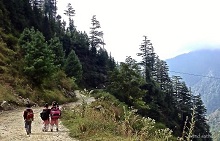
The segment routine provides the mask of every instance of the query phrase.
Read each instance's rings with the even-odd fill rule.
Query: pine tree
[[[65,24],[64,26],[61,20],[63,18],[59,15],[57,15],[56,19],[55,30],[54,28],[56,35],[57,33],[57,36],[61,38],[62,37],[64,36],[65,30]]]
[[[42,30],[43,32],[43,27],[42,29],[43,24],[44,16],[43,18],[42,10],[40,9],[35,5],[34,4],[32,10],[33,8],[33,16],[31,20],[31,26],[32,26],[36,29],[37,29],[43,33]]]
[[[191,119],[191,117],[193,106],[192,101],[192,97],[191,90],[190,92],[185,83],[186,82],[181,82],[181,86],[182,85],[180,90],[179,93],[179,101],[178,99],[179,105],[180,113],[179,113],[181,117],[180,118],[182,123],[181,124],[183,129],[184,123],[186,121],[187,117],[190,119]]]
[[[75,11],[72,6],[71,3],[68,3],[67,7],[67,11],[66,9],[64,13],[67,17],[68,15],[69,21],[69,28],[68,29],[71,33],[75,31],[75,27],[73,18],[75,15]]]
[[[201,99],[201,95],[199,94],[200,95],[196,95],[193,97],[193,101],[195,108],[196,106],[195,113],[195,120],[194,137],[196,137],[192,140],[199,141],[212,141],[210,130],[210,128],[208,124],[207,125],[206,113],[206,109],[204,105],[202,100]]]
[[[89,54],[88,54],[90,59],[88,61],[89,64],[87,65],[89,69],[90,72],[91,73],[86,75],[86,79],[91,83],[89,85],[94,88],[102,87],[104,85],[103,82],[104,81],[106,76],[103,75],[103,72],[106,72],[106,70],[102,70],[106,68],[106,61],[104,61],[104,66],[103,64],[103,60],[102,61],[100,59],[102,58],[103,59],[103,55],[105,56],[103,50],[104,52],[104,47],[102,50],[101,47],[105,44],[103,41],[103,32],[101,31],[99,31],[100,26],[99,21],[96,20],[96,16],[93,16],[92,21],[92,25],[89,38],[90,47]]]
[[[103,88],[105,86],[107,75],[107,70],[108,72],[107,67],[108,69],[107,64],[109,57],[108,59],[108,54],[106,50],[101,48],[98,50],[97,57],[97,69],[99,77],[97,78],[99,78],[98,83],[102,85],[99,85],[100,88]]]
[[[172,76],[171,80],[172,82],[172,89],[171,93],[172,92],[171,96],[173,100],[172,102],[173,108],[175,115],[173,117],[174,119],[173,120],[177,123],[177,127],[176,127],[178,131],[180,131],[184,128],[183,127],[185,121],[183,121],[182,117],[181,108],[181,104],[180,102],[181,98],[180,94],[182,87],[182,81],[181,83],[182,78],[179,76]],[[181,133],[180,132],[176,135],[180,136]]]
[[[142,99],[145,93],[145,91],[140,89],[140,86],[143,85],[144,81],[140,73],[140,69],[135,60],[130,57],[127,57],[125,63],[121,63],[119,67],[119,69],[115,69],[112,73],[110,77],[110,81],[108,87],[108,91],[115,95],[120,101],[124,102],[130,106],[135,106],[135,108],[145,107],[146,106]]]
[[[72,77],[76,78],[76,81],[79,82],[81,81],[82,75],[82,66],[74,50],[71,50],[71,51],[66,60],[64,70],[65,68],[65,71],[68,77]]]
[[[104,45],[105,45],[103,38],[103,31],[99,31],[99,30],[101,27],[99,22],[96,18],[96,14],[95,16],[94,14],[91,20],[92,22],[91,21],[92,27],[89,29],[91,29],[90,34],[90,42],[91,48],[96,48],[97,50],[103,46]]]
[[[53,34],[50,20],[49,19],[46,15],[43,20],[42,27],[43,31],[42,29],[42,32],[45,37],[46,42],[47,41],[51,39],[53,36]]]
[[[6,8],[3,2],[4,1],[0,1],[0,27],[2,28],[7,32],[11,32],[11,25],[9,15],[10,14],[8,10]]]
[[[180,102],[179,104],[180,98],[180,92],[182,87],[181,80],[182,78],[179,76],[172,76],[171,80],[172,79],[173,96],[175,101],[175,105],[177,109],[180,109]]]
[[[14,29],[16,30],[11,30],[15,33],[13,34],[17,34],[16,31],[22,32],[24,28],[28,26],[28,24],[26,20],[25,21],[24,4],[25,1],[21,0],[9,0],[11,1],[2,0],[4,5],[8,11],[9,12],[10,22],[12,23],[13,29]]]
[[[63,49],[65,52],[65,56],[68,56],[70,52],[73,48],[73,44],[71,38],[69,34],[64,34],[64,36],[62,36],[61,41],[63,45]]]
[[[155,62],[153,67],[152,76],[155,81],[160,84],[160,88],[162,91],[166,91],[167,90],[169,86],[171,81],[169,77],[168,71],[169,71],[168,67],[165,61],[161,60],[160,60],[158,56],[155,57]]]
[[[143,43],[139,46],[141,46],[140,49],[141,52],[136,54],[138,55],[136,56],[141,56],[142,58],[142,60],[140,64],[143,66],[144,72],[143,70],[144,74],[144,77],[146,81],[149,81],[151,76],[152,76],[153,68],[155,60],[155,56],[154,49],[151,42],[150,43],[150,39],[149,41],[145,35],[144,38]]]
[[[173,87],[172,93],[173,91],[172,95],[174,102],[173,104],[175,113],[174,119],[178,125],[178,130],[182,130],[184,127],[185,121],[187,124],[187,126],[190,126],[188,121],[187,118],[190,119],[193,117],[191,116],[193,111],[192,112],[193,106],[193,99],[191,91],[186,85],[184,81],[181,81],[182,78],[179,76],[172,76],[172,89]],[[178,133],[178,136],[180,136],[180,133]]]
[[[41,10],[43,9],[44,1],[46,0],[31,0],[29,1],[32,7],[34,8],[35,7]]]
[[[47,16],[49,20],[55,19],[56,18],[57,6],[56,7],[57,1],[55,0],[44,0],[44,7],[43,5],[44,9],[44,13],[46,17]]]
[[[56,68],[54,65],[54,60],[55,56],[53,53],[53,52],[48,46],[46,42],[44,37],[41,32],[37,31],[36,32],[33,28],[31,29],[25,29],[21,35],[20,40],[19,38],[19,43],[21,47],[21,52],[24,57],[24,72],[28,78],[29,77],[36,85],[38,85],[42,84],[43,80],[48,78],[53,75],[53,74],[56,69]]]
[[[114,70],[116,66],[116,63],[114,59],[111,55],[110,53],[109,58],[107,63],[108,63],[107,67],[108,65],[108,69],[110,72]]]
[[[49,47],[53,52],[55,55],[54,65],[60,68],[62,68],[64,65],[64,54],[65,56],[63,49],[63,47],[58,37],[56,37],[52,38],[49,42]]]

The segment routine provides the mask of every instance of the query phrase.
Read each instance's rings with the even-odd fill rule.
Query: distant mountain
[[[207,113],[209,114],[213,112],[217,109],[220,108],[220,49],[215,49],[217,50],[200,50],[191,52],[177,56],[177,57],[166,60],[167,63],[169,67],[170,72],[170,76],[175,75],[181,76],[186,83],[188,87],[191,87],[192,92],[196,95],[201,93],[201,97],[207,109]]]

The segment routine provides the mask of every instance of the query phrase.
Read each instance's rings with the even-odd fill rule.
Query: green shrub
[[[100,99],[101,100],[102,99],[104,101],[108,101],[117,105],[125,105],[125,104],[121,102],[117,99],[116,100],[115,96],[109,93],[102,90],[95,90],[91,93],[91,97],[92,96],[96,99]]]
[[[45,102],[49,103],[53,103],[51,102],[56,101],[61,104],[62,103],[66,102],[67,101],[69,100],[59,91],[57,90],[50,91],[52,90],[44,90],[42,94],[40,95],[42,95],[41,100],[42,98]]]
[[[78,87],[76,83],[75,84],[75,80],[76,79],[67,77],[65,73],[61,70],[57,72],[49,79],[46,79],[43,83],[43,85],[44,87],[50,89],[54,89],[54,88],[56,89],[59,85],[59,87],[64,88],[69,91],[78,89]]]

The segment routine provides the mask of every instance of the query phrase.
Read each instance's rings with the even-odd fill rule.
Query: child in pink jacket
[[[51,128],[51,132],[53,132],[53,128],[55,124],[56,127],[56,131],[58,131],[58,119],[60,118],[61,114],[61,112],[57,103],[55,102],[52,103],[52,107],[50,111],[51,122],[50,120]]]

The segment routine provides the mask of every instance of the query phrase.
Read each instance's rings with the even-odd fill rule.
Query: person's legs
[[[42,130],[43,132],[46,131],[46,125],[45,120],[43,121]]]
[[[27,121],[25,121],[25,129],[28,136],[29,134],[29,127],[27,126],[29,126]]]
[[[58,132],[58,119],[55,120],[56,129]]]
[[[52,118],[50,123],[51,125],[51,133],[53,131],[53,127],[55,123],[55,120],[53,119]]]
[[[49,120],[46,120],[45,123],[45,131],[48,131],[49,127],[49,122],[50,124]]]
[[[25,121],[25,127],[27,135],[29,135],[31,132],[31,121]]]
[[[32,130],[31,124],[32,126],[32,121],[29,121],[29,135],[31,132],[31,128]]]

